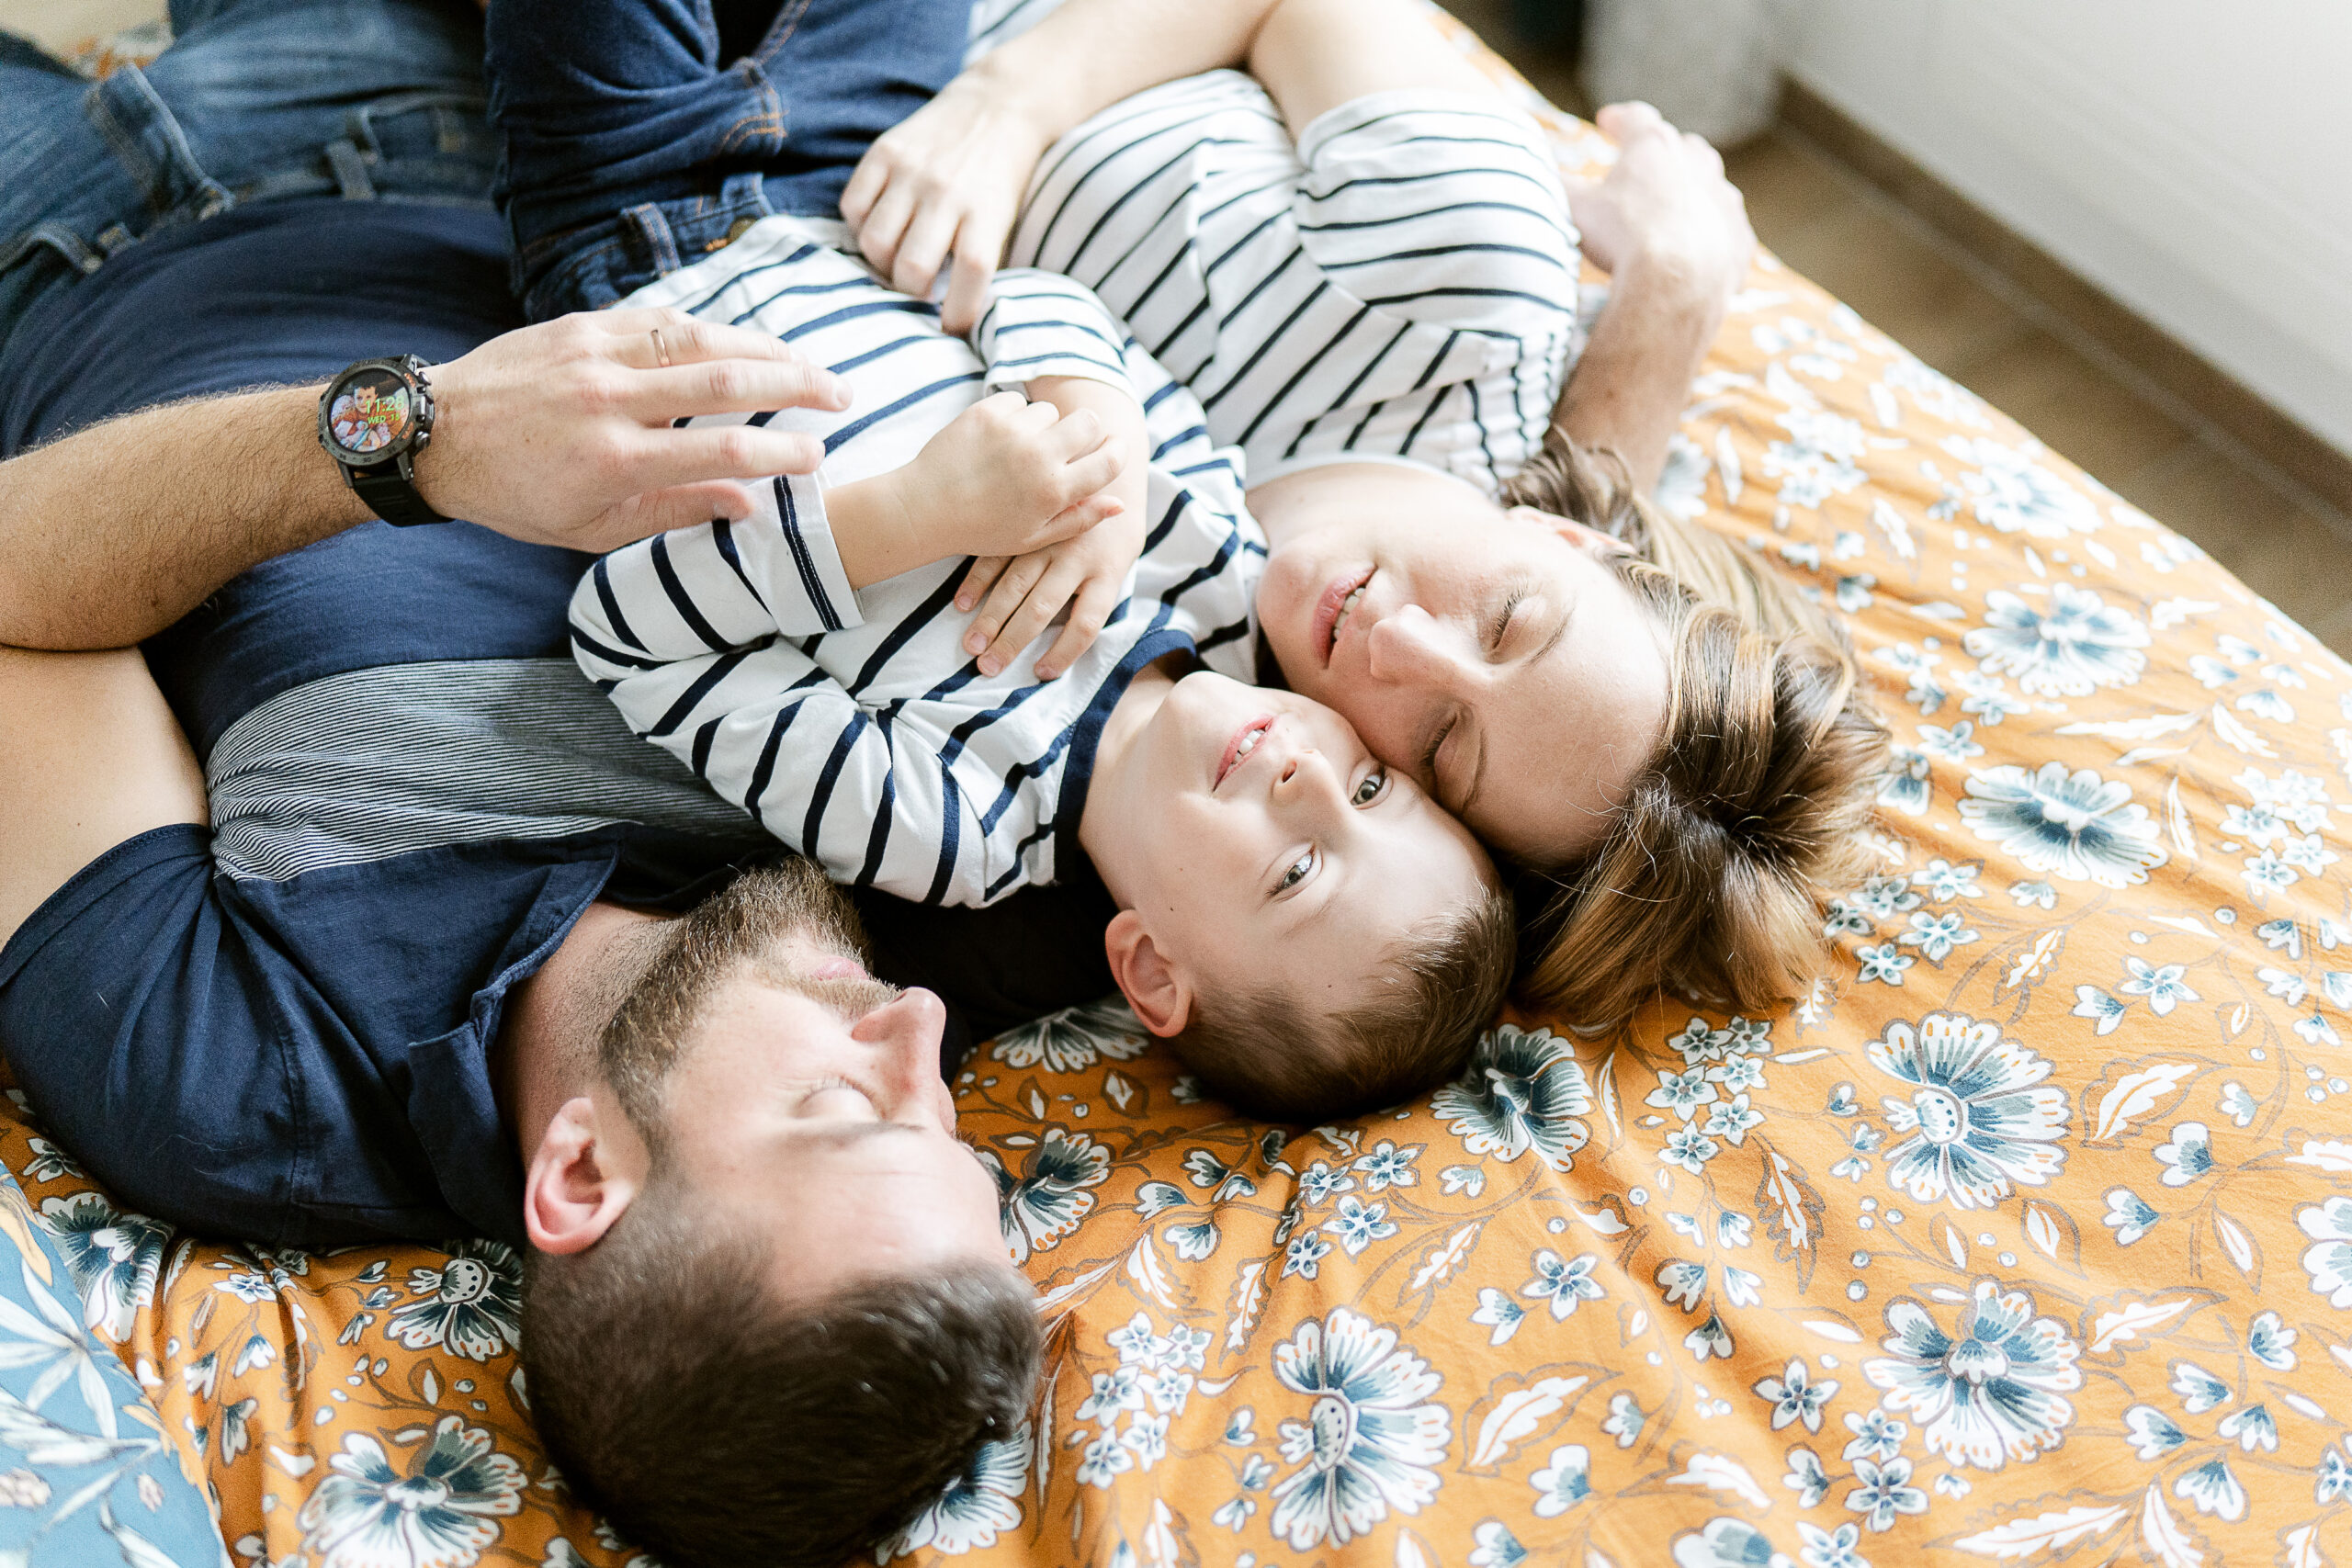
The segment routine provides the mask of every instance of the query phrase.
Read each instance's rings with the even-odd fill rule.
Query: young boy
[[[1298,696],[1242,684],[1252,653],[1250,604],[1263,553],[1231,455],[1210,447],[1198,406],[1074,283],[1008,272],[972,346],[940,333],[925,306],[886,289],[807,221],[778,216],[632,299],[775,331],[847,379],[851,410],[776,414],[823,439],[828,454],[818,477],[776,479],[758,516],[659,536],[599,561],[574,597],[575,650],[630,723],[838,879],[932,902],[986,904],[1020,886],[1098,872],[1121,910],[1104,936],[1115,977],[1138,1015],[1227,1099],[1271,1117],[1318,1120],[1399,1099],[1448,1071],[1498,998],[1510,961],[1509,918],[1490,863],[1469,834],[1408,779],[1381,767],[1336,713]],[[1139,470],[1144,545],[1100,634],[1055,681],[1037,678],[1051,633],[989,674],[958,646],[970,617],[951,605],[968,552],[1017,555],[1057,526],[1125,505],[1094,496],[1121,466]],[[1009,384],[1078,402],[1104,394],[1125,434],[1104,436],[1094,413],[987,391]]]

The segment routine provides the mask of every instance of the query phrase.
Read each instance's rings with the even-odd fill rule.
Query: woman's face
[[[1521,507],[1504,512],[1463,482],[1401,467],[1372,471],[1351,468],[1347,485],[1302,486],[1317,470],[1287,477],[1251,495],[1275,541],[1258,601],[1264,635],[1291,687],[1345,715],[1375,755],[1414,779],[1497,850],[1540,866],[1565,863],[1599,840],[1612,808],[1649,758],[1664,725],[1669,673],[1657,626],[1608,564],[1616,544],[1582,526]]]

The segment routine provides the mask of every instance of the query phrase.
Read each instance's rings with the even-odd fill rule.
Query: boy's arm
[[[1141,397],[1126,366],[1130,333],[1089,288],[1061,275],[1022,269],[1005,274],[973,337],[991,388],[1020,387],[1028,397],[1070,414],[1090,414],[1128,457],[1103,493],[1118,509],[1083,534],[1020,557],[981,554],[975,559],[956,594],[956,609],[978,614],[962,644],[988,675],[1002,669],[1067,608],[1065,629],[1036,665],[1039,679],[1053,679],[1085,653],[1121,597],[1146,536],[1145,507],[1150,449]]]
[[[831,879],[922,902],[978,906],[1014,890],[1024,880],[1017,875],[1001,886],[1018,825],[999,820],[991,836],[978,815],[990,803],[971,801],[939,758],[947,738],[912,704],[881,722],[793,643],[782,639],[725,653],[706,653],[647,668],[594,653],[575,624],[575,651],[582,667],[613,697],[631,728],[680,759],[723,797],[743,807],[775,838],[820,863]]]

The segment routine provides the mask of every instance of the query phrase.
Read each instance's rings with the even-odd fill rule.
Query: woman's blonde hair
[[[1849,642],[1833,620],[1744,547],[1662,513],[1634,491],[1613,454],[1586,452],[1555,427],[1538,457],[1506,486],[1505,500],[1593,525],[1628,547],[1613,560],[1622,581],[1661,626],[1670,671],[1668,710],[1661,739],[1600,841],[1567,864],[1529,866],[1521,882],[1523,999],[1584,1031],[1613,1027],[1661,987],[1704,1005],[1752,1012],[1799,996],[1816,976],[1826,951],[1819,910],[1825,889],[1856,874],[1890,738],[1862,691]]]

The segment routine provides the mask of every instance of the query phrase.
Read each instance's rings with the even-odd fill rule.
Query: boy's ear
[[[634,1198],[639,1183],[620,1169],[612,1138],[601,1137],[596,1102],[583,1094],[565,1103],[556,1114],[530,1157],[526,1172],[525,1221],[529,1242],[540,1251],[558,1256],[583,1251],[602,1239]]]
[[[1182,1031],[1191,1012],[1192,992],[1188,978],[1154,942],[1135,910],[1121,910],[1105,931],[1106,953],[1114,978],[1136,1017],[1155,1035],[1167,1038]]]

